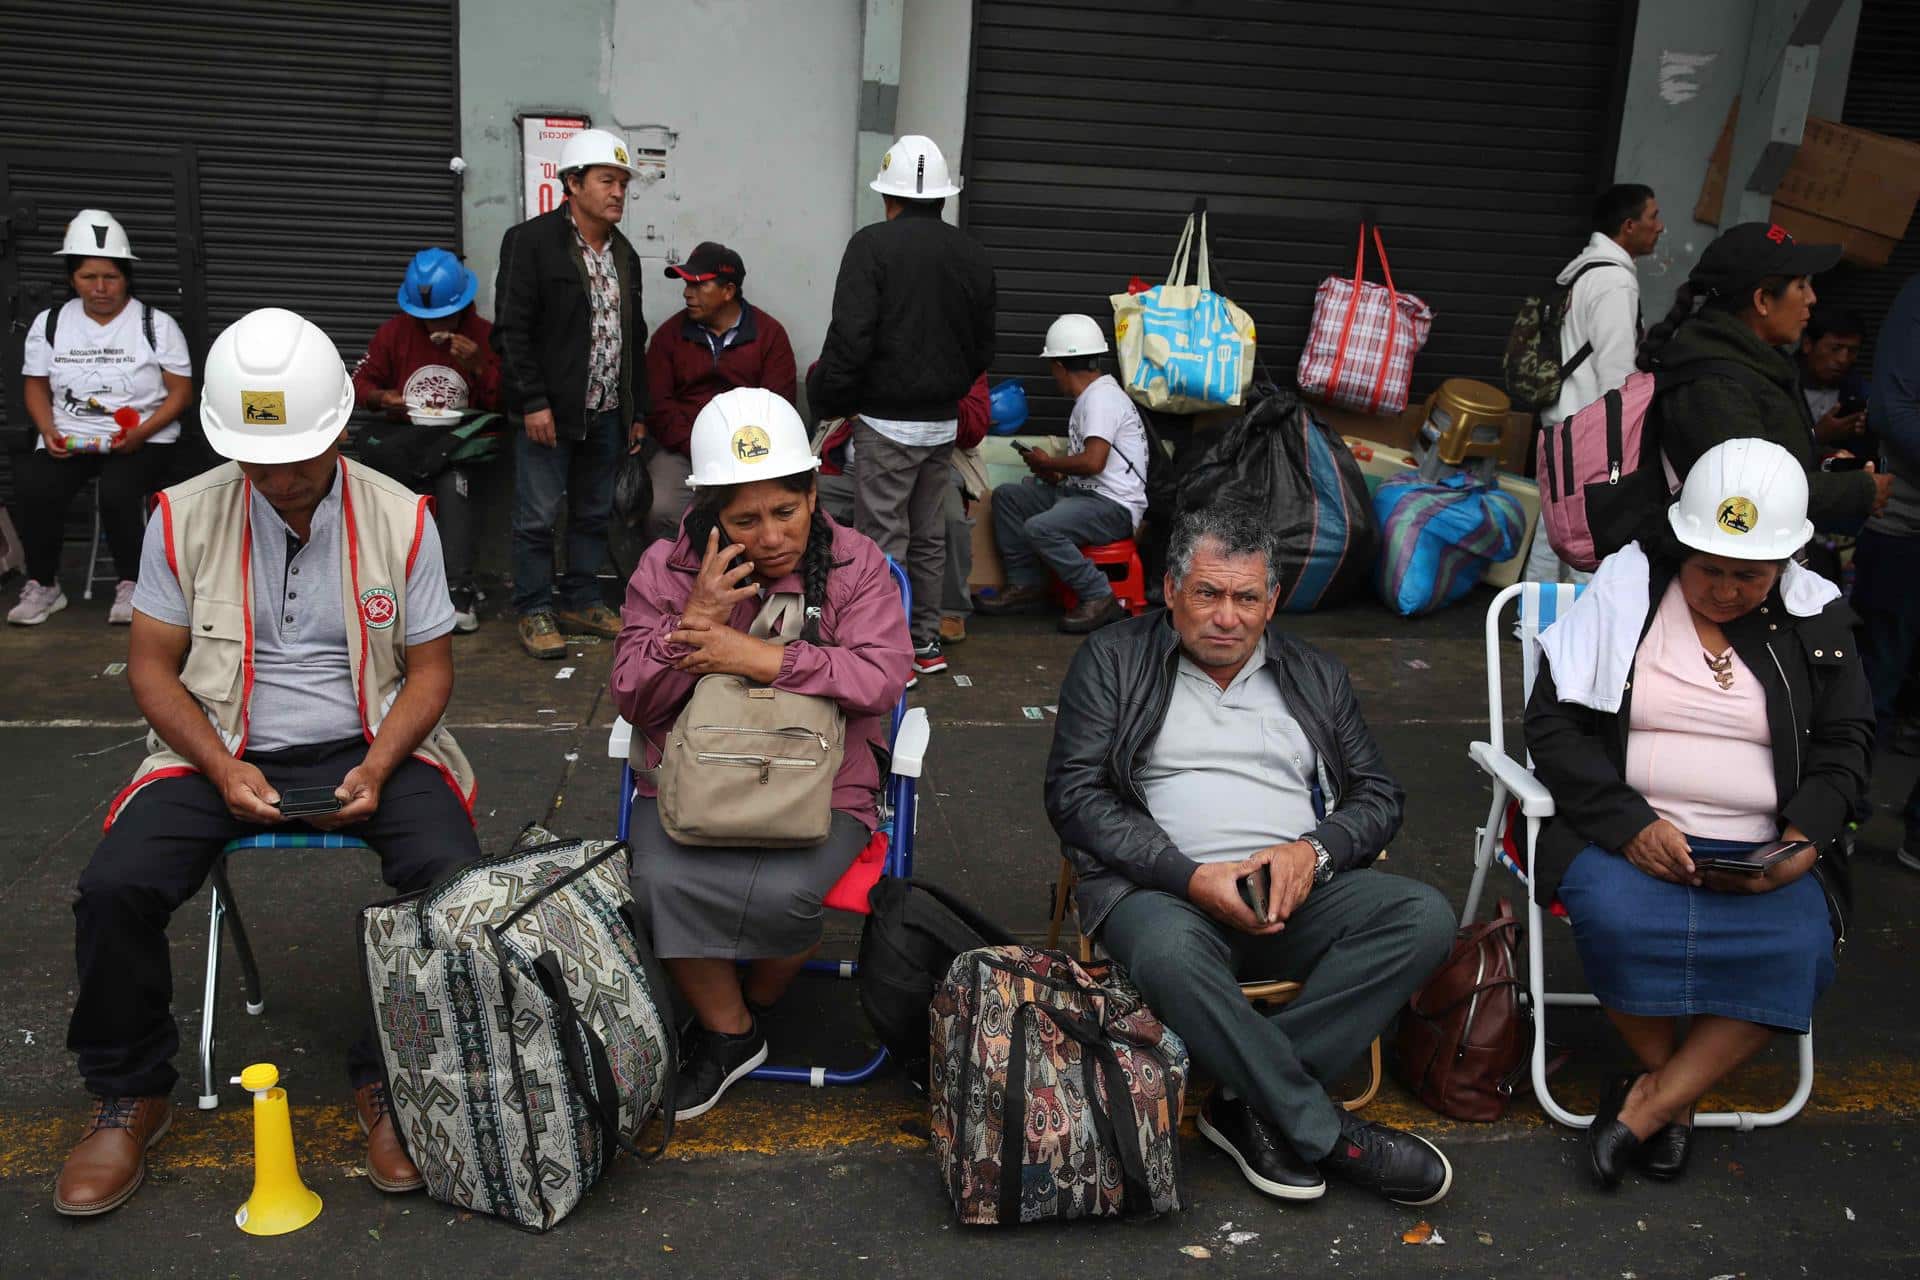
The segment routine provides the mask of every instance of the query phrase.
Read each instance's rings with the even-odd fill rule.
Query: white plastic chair
[[[1519,758],[1507,754],[1501,658],[1501,616],[1508,603],[1517,601],[1523,702],[1531,693],[1539,666],[1539,634],[1570,608],[1582,588],[1576,585],[1523,582],[1500,591],[1489,606],[1484,627],[1489,706],[1489,738],[1469,744],[1469,757],[1489,776],[1493,790],[1486,823],[1477,832],[1473,874],[1461,918],[1463,928],[1474,921],[1489,867],[1495,860],[1524,884],[1528,995],[1533,1013],[1534,1034],[1529,1071],[1534,1092],[1544,1110],[1560,1124],[1584,1128],[1594,1117],[1571,1111],[1552,1096],[1547,1079],[1548,1009],[1555,1007],[1598,1007],[1598,1000],[1588,992],[1548,991],[1546,985],[1543,929],[1548,916],[1530,873],[1541,827],[1555,812],[1553,797],[1532,773],[1530,759],[1523,750]],[[1799,1113],[1810,1096],[1814,1074],[1812,1031],[1798,1038],[1799,1076],[1795,1092],[1783,1106],[1770,1112],[1700,1112],[1694,1118],[1695,1127],[1747,1130],[1783,1124]],[[1524,842],[1519,845],[1526,866],[1519,865],[1501,849],[1502,824],[1510,802],[1516,802],[1526,825]]]

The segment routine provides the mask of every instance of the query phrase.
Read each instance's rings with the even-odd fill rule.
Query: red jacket
[[[500,380],[499,357],[490,344],[492,325],[470,306],[460,317],[455,331],[475,341],[479,349],[469,370],[452,357],[446,347],[430,341],[425,322],[401,311],[380,326],[353,374],[356,402],[360,408],[378,409],[383,391],[401,389],[410,403],[431,405],[436,400],[445,401],[444,407],[498,408]],[[464,392],[464,407],[458,400]]]
[[[769,314],[742,301],[738,338],[716,357],[684,310],[667,319],[652,335],[646,353],[646,368],[651,407],[646,415],[647,432],[662,448],[687,455],[693,422],[701,409],[717,394],[738,387],[764,387],[794,403],[797,389],[796,361],[784,326]]]

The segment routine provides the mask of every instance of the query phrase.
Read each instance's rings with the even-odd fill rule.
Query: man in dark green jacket
[[[1809,471],[1809,517],[1818,528],[1852,527],[1884,506],[1891,478],[1866,471],[1819,471],[1813,421],[1799,387],[1797,366],[1787,352],[1797,347],[1816,297],[1809,277],[1838,263],[1839,246],[1798,244],[1784,229],[1764,223],[1745,223],[1728,230],[1708,246],[1665,320],[1648,333],[1639,356],[1640,368],[1655,371],[1666,385],[1657,402],[1661,446],[1681,480],[1705,451],[1730,438],[1761,438],[1784,447]]]

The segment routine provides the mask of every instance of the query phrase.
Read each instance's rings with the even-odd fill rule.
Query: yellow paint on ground
[[[889,1085],[867,1090],[746,1089],[731,1096],[712,1114],[676,1127],[671,1158],[704,1159],[733,1155],[815,1155],[847,1150],[920,1150],[926,1145],[927,1106]],[[1819,1074],[1806,1118],[1879,1121],[1920,1117],[1920,1064],[1862,1061]],[[209,1113],[180,1105],[171,1132],[153,1152],[156,1169],[223,1169],[251,1164],[251,1109],[243,1102]],[[82,1131],[86,1113],[78,1106],[0,1114],[0,1180],[50,1178]],[[1500,1140],[1546,1125],[1541,1109],[1521,1098],[1497,1125],[1469,1124],[1443,1119],[1390,1084],[1362,1114],[1369,1120],[1456,1139]],[[295,1106],[293,1119],[296,1152],[305,1170],[354,1169],[364,1164],[363,1138],[350,1104]],[[1794,1082],[1791,1065],[1767,1063],[1744,1070],[1730,1089],[1707,1100],[1709,1109],[1771,1110],[1786,1099]],[[1556,1095],[1569,1106],[1590,1110],[1594,1095],[1589,1081],[1569,1085]]]

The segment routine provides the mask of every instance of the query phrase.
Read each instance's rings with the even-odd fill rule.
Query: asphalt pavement
[[[1807,1112],[1781,1130],[1703,1133],[1685,1179],[1668,1187],[1638,1180],[1607,1196],[1584,1181],[1580,1140],[1522,1097],[1496,1125],[1457,1124],[1432,1115],[1391,1081],[1368,1115],[1421,1130],[1445,1146],[1457,1175],[1443,1204],[1410,1211],[1336,1185],[1319,1204],[1285,1208],[1253,1192],[1219,1154],[1187,1129],[1183,1212],[1150,1221],[982,1231],[956,1225],[927,1143],[925,1107],[892,1075],[848,1090],[743,1084],[651,1166],[623,1158],[574,1215],[543,1237],[415,1196],[386,1197],[366,1182],[344,1074],[344,1046],[363,1011],[352,941],[356,908],[387,893],[366,855],[270,856],[234,866],[234,885],[262,964],[268,1009],[249,1018],[231,962],[218,999],[222,1077],[255,1060],[277,1063],[290,1094],[303,1177],[326,1201],[315,1224],[288,1238],[248,1238],[231,1221],[252,1182],[249,1105],[238,1087],[224,1088],[218,1111],[197,1111],[191,1077],[177,1087],[174,1131],[153,1152],[147,1184],[125,1208],[97,1220],[63,1220],[51,1208],[53,1180],[88,1111],[63,1040],[73,993],[70,897],[110,799],[140,758],[142,729],[124,682],[125,631],[104,625],[105,600],[72,606],[41,629],[0,628],[0,745],[7,816],[0,853],[0,1228],[7,1275],[568,1275],[936,1277],[1339,1274],[1557,1276],[1914,1275],[1919,1251],[1903,1225],[1920,1102],[1920,995],[1911,981],[1920,879],[1891,860],[1899,825],[1883,813],[1863,832],[1858,909],[1836,984],[1818,1011],[1818,1079]],[[1041,619],[974,620],[972,637],[914,694],[935,728],[923,787],[918,867],[1036,941],[1044,935],[1058,849],[1041,808],[1041,778],[1059,682],[1076,644]],[[1365,603],[1287,623],[1349,664],[1371,725],[1409,794],[1406,824],[1385,865],[1462,899],[1488,792],[1465,747],[1487,733],[1481,593],[1453,610],[1410,622]],[[450,721],[479,772],[482,847],[499,851],[529,819],[567,834],[611,834],[617,765],[606,758],[608,644],[576,643],[562,664],[522,658],[508,618],[490,617],[476,635],[456,639],[457,685]],[[808,977],[769,1022],[777,1059],[841,1066],[867,1057],[867,1034],[848,984]],[[1585,1101],[1625,1055],[1593,1013],[1555,1013],[1554,1038],[1572,1053],[1554,1088]],[[186,1046],[197,1042],[207,920],[204,891],[172,924],[175,1009]],[[1792,1088],[1791,1046],[1780,1044],[1728,1084],[1721,1103],[1766,1110]],[[1918,762],[1887,756],[1874,789],[1882,805],[1898,805]],[[1557,925],[1548,969],[1572,985],[1578,961]],[[852,955],[858,920],[830,924],[828,954]],[[1424,1222],[1433,1243],[1404,1243]],[[190,1047],[176,1065],[195,1075]]]

